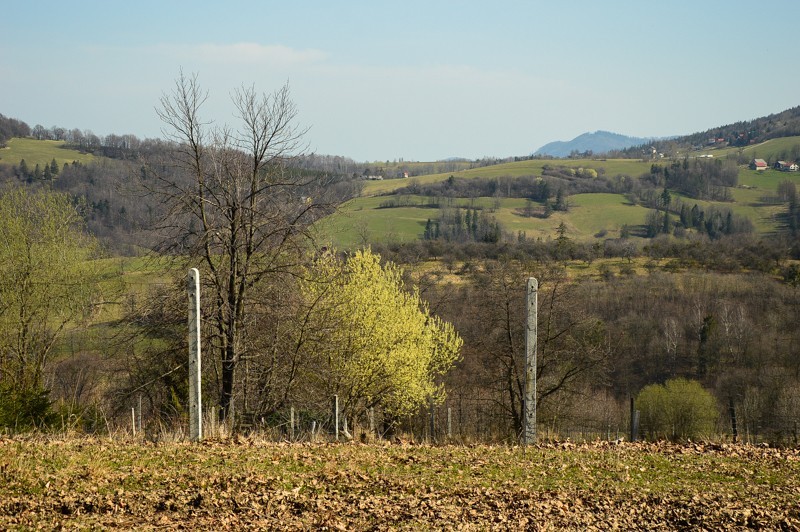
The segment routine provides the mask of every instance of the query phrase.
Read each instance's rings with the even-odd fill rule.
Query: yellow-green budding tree
[[[304,326],[295,333],[303,336],[309,362],[304,380],[326,394],[338,394],[345,415],[357,414],[371,407],[378,407],[389,417],[399,417],[411,414],[430,400],[441,401],[444,397],[444,389],[437,379],[447,372],[459,358],[462,340],[451,325],[432,315],[416,289],[408,291],[404,288],[401,269],[391,263],[381,265],[379,255],[366,250],[356,252],[344,260],[331,253],[326,253],[315,260],[301,285],[301,290],[305,304],[302,319]]]

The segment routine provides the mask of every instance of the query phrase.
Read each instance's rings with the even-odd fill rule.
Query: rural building
[[[799,167],[796,163],[792,162],[783,161],[779,161],[774,164],[774,169],[786,172],[793,172],[798,171]]]
[[[750,169],[755,170],[762,171],[767,170],[768,166],[765,160],[761,159],[753,159],[749,165]]]

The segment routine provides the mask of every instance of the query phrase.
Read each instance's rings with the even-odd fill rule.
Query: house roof
[[[753,163],[756,167],[760,167],[762,166],[766,167],[767,165],[766,161],[762,159],[755,159],[754,158]]]

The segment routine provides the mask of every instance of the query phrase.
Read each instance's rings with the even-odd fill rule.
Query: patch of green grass
[[[98,304],[84,322],[69,324],[54,350],[54,359],[58,360],[62,356],[75,353],[77,349],[86,352],[104,353],[108,346],[119,335],[121,326],[118,322],[133,305],[140,303],[153,286],[173,282],[173,276],[169,270],[173,267],[169,258],[137,257],[116,257],[92,260],[88,266],[100,275],[100,290],[102,297],[98,298]]]
[[[774,193],[781,182],[788,181],[795,183],[796,185],[800,185],[800,172],[782,172],[777,170],[771,169],[760,171],[751,170],[747,168],[743,168],[739,174],[739,184],[758,191],[763,195],[767,193]]]
[[[76,161],[83,163],[88,163],[94,160],[94,156],[63,148],[65,141],[36,140],[28,138],[13,138],[8,141],[8,146],[0,150],[0,163],[12,165],[18,165],[23,158],[31,172],[37,163],[42,167],[55,159],[61,169],[65,163]]]
[[[632,159],[619,159],[597,160],[592,159],[564,160],[535,159],[488,166],[457,171],[419,176],[407,179],[388,179],[381,181],[371,181],[366,183],[362,194],[368,196],[386,193],[408,185],[411,181],[415,180],[421,184],[428,184],[445,180],[452,175],[457,177],[468,178],[497,178],[504,177],[541,176],[545,166],[563,166],[571,168],[592,168],[607,176],[626,175],[634,177],[649,172],[651,163]]]
[[[569,219],[582,241],[604,230],[608,231],[607,238],[619,236],[619,231],[623,225],[634,226],[643,224],[649,209],[638,205],[632,205],[622,194],[579,194],[569,198],[570,206]]]
[[[800,137],[796,136],[784,137],[771,139],[759,144],[745,147],[742,152],[750,158],[761,158],[767,160],[775,160],[787,157],[791,154],[794,149],[800,152]]]
[[[563,222],[568,230],[568,237],[580,241],[592,240],[600,231],[605,230],[608,238],[618,236],[620,228],[624,225],[634,226],[644,224],[647,208],[630,204],[622,194],[580,194],[569,198],[570,208],[569,212],[555,212],[548,218],[525,217],[521,214],[528,201],[521,198],[458,198],[453,200],[452,206],[483,208],[501,224],[505,231],[513,235],[523,231],[527,238],[556,238],[559,225]],[[412,241],[422,237],[428,219],[440,218],[440,209],[425,207],[431,199],[415,196],[404,197],[417,205],[392,208],[379,208],[382,203],[395,198],[373,196],[357,198],[344,205],[337,214],[323,221],[318,228],[327,240],[339,247],[347,247],[362,244],[366,241]]]

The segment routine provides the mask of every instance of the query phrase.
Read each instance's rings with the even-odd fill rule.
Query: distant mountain
[[[559,157],[567,157],[574,152],[582,153],[590,151],[596,154],[608,152],[614,150],[620,150],[634,146],[638,146],[652,141],[654,139],[631,137],[607,131],[598,131],[591,133],[585,133],[577,137],[570,141],[557,141],[546,144],[532,154],[537,155]]]

